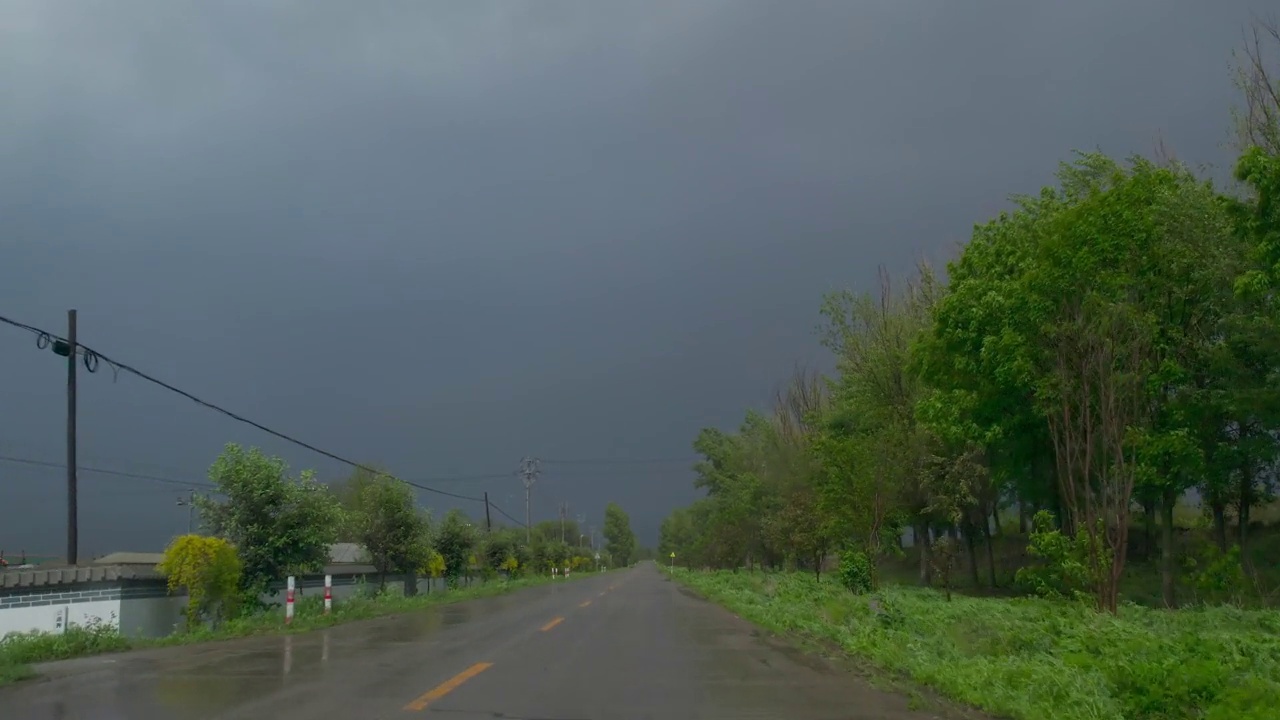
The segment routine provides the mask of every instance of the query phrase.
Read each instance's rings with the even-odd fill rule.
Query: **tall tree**
[[[379,574],[380,587],[385,587],[387,573],[416,573],[427,560],[431,549],[427,514],[417,508],[413,491],[408,485],[386,474],[362,479],[356,490],[349,513],[349,524],[357,541],[364,546]],[[413,592],[406,586],[406,593]]]
[[[629,517],[618,504],[610,502],[606,507],[603,532],[606,543],[606,549],[616,565],[621,566],[629,565],[633,557],[635,546],[635,538],[630,525]]]
[[[344,519],[340,504],[326,486],[316,481],[310,470],[290,478],[285,462],[277,457],[269,457],[256,448],[246,450],[235,444],[228,444],[209,470],[209,477],[225,500],[209,496],[196,497],[196,501],[206,527],[235,544],[243,567],[241,583],[246,590],[263,593],[270,583],[282,581],[287,575],[320,570],[328,560],[330,543],[335,541]]]
[[[460,578],[465,577],[478,544],[478,536],[473,522],[460,510],[454,509],[447,513],[434,535],[434,548],[444,559],[444,577],[452,584],[456,584]]]

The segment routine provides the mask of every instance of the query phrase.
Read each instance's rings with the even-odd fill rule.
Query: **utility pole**
[[[76,370],[77,356],[77,311],[71,308],[68,312],[68,333],[67,338],[68,354],[66,452],[67,484],[67,563],[72,566],[77,565],[78,559],[77,462],[76,438],[77,423],[76,419],[77,403]]]
[[[580,513],[576,515],[577,525],[577,530],[578,536],[576,542],[577,547],[581,548],[582,544],[581,541],[584,536],[584,531],[586,527],[585,522],[586,517],[585,514]]]
[[[491,525],[490,508],[487,491],[485,491],[484,496],[486,519],[486,532],[491,533],[492,529]]]
[[[194,530],[194,516],[195,506],[194,499],[196,492],[194,488],[189,490],[188,498],[185,500],[179,499],[176,504],[180,507],[184,505],[188,507],[188,534],[192,534]]]
[[[562,502],[559,511],[562,537],[561,538],[562,543],[566,543],[566,528],[565,526],[567,510],[567,503]]]
[[[531,545],[531,488],[536,481],[539,473],[538,466],[538,460],[535,458],[526,457],[522,460],[520,473],[525,490],[526,498],[526,542]]]

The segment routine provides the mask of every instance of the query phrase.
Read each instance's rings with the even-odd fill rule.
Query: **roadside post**
[[[670,568],[673,572],[674,568],[674,560],[676,556],[675,552],[673,550],[670,554]]]
[[[295,586],[295,576],[288,576],[287,581],[285,620],[285,624],[291,624],[294,614]]]
[[[325,575],[324,598],[324,614],[326,615],[330,614],[332,603],[332,575]]]

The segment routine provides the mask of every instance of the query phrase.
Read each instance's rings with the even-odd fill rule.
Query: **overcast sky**
[[[341,455],[387,466],[408,479],[487,475],[486,479],[432,483],[454,492],[489,495],[512,514],[523,516],[523,489],[512,473],[524,454],[547,458],[534,493],[534,520],[553,517],[560,500],[598,525],[606,501],[620,502],[644,543],[654,543],[662,515],[691,499],[690,444],[701,426],[735,427],[747,407],[761,405],[797,362],[828,367],[814,332],[824,291],[867,288],[879,264],[900,272],[920,253],[940,261],[1014,192],[1034,192],[1075,147],[1121,155],[1150,151],[1158,134],[1186,161],[1229,167],[1230,54],[1257,3],[1240,0],[927,1],[676,0],[539,2],[65,2],[5,0],[0,6],[0,314],[63,333],[67,308],[78,308],[82,341],[197,395]],[[226,441],[258,445],[330,480],[347,474],[343,466],[284,443],[105,366],[81,380],[80,463],[182,480],[200,479]],[[65,365],[19,330],[0,326],[0,455],[58,463],[64,459]],[[81,554],[158,550],[188,522],[174,485],[82,472]],[[0,549],[63,554],[65,547],[65,472],[0,461]],[[617,464],[554,464],[603,457]],[[438,512],[453,506],[421,495]]]

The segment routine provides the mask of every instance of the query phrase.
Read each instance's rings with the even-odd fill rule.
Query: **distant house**
[[[123,565],[134,566],[134,565],[155,567],[163,561],[164,553],[128,552],[114,552],[92,560],[93,565]]]
[[[371,562],[369,554],[364,547],[357,543],[337,543],[329,545],[329,563],[335,565],[342,565],[351,564],[366,565]]]

